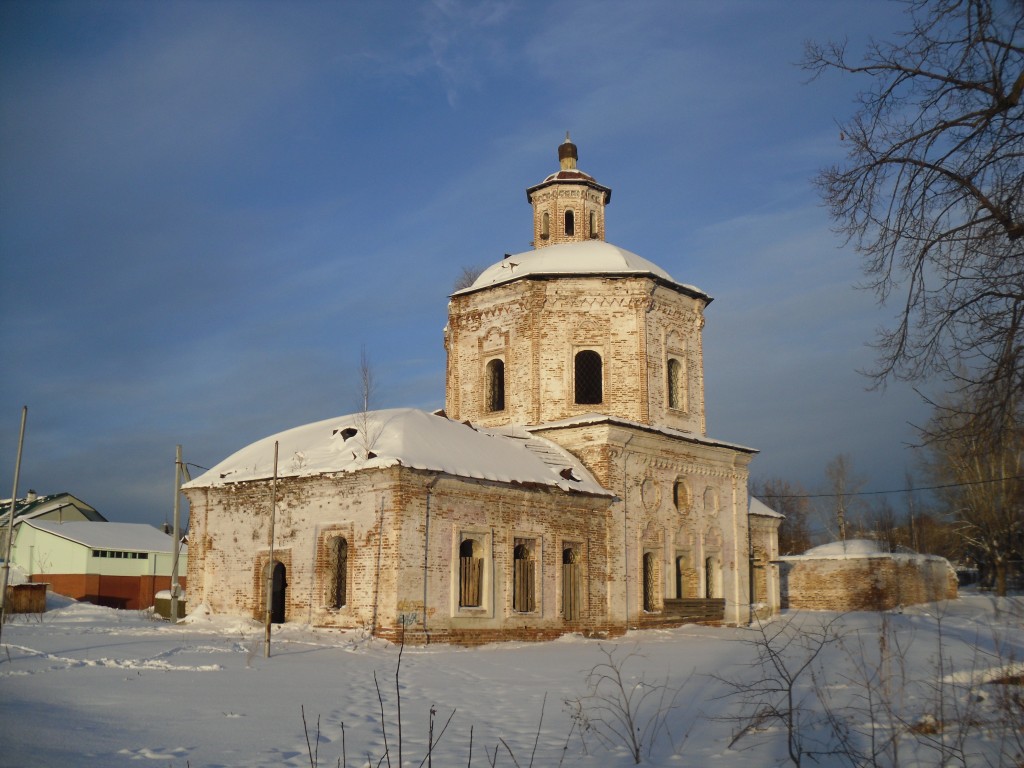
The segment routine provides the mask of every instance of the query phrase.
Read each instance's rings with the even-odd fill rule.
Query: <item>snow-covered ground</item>
[[[43,616],[16,616],[4,627],[0,652],[0,763],[4,766],[114,766],[149,762],[161,766],[399,766],[395,666],[400,665],[402,765],[421,766],[433,718],[433,766],[629,766],[634,762],[625,742],[602,743],[601,713],[610,718],[622,709],[610,687],[588,699],[587,673],[606,661],[605,673],[620,670],[637,714],[643,764],[689,766],[768,766],[788,763],[785,719],[736,720],[773,702],[778,715],[793,711],[797,746],[804,751],[832,749],[817,765],[850,765],[847,754],[884,748],[888,736],[898,733],[897,749],[879,753],[880,765],[1020,765],[1022,713],[1019,659],[1024,659],[1024,599],[968,594],[955,602],[914,607],[897,614],[785,614],[759,629],[687,627],[674,630],[634,632],[610,642],[571,637],[545,644],[503,644],[474,649],[439,646],[401,648],[360,632],[275,626],[270,659],[263,656],[261,625],[245,620],[197,616],[175,627],[140,612],[115,611],[53,596]],[[800,624],[811,641],[829,621],[836,637],[796,679],[797,704],[791,711],[763,689],[773,677],[757,659],[768,649],[782,649],[780,660],[794,671],[809,657],[804,640],[780,642]],[[390,754],[385,756],[379,685]],[[1017,685],[986,682],[1016,674]],[[877,663],[881,649],[889,662]]]

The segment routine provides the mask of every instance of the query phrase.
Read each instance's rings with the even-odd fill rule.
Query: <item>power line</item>
[[[958,483],[954,483],[923,487],[903,489],[840,493],[800,494],[752,494],[761,499],[773,499],[828,498],[879,495],[937,490],[951,488],[956,488],[1015,480],[1024,478],[1024,475],[1015,475],[1009,477]]]

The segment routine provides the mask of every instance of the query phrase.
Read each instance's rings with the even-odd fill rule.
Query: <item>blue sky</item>
[[[579,148],[581,168],[612,189],[607,238],[715,296],[704,327],[708,434],[761,449],[751,473],[820,486],[826,461],[844,451],[871,488],[899,488],[916,458],[904,447],[928,413],[907,385],[866,392],[873,334],[893,313],[853,286],[860,277],[858,256],[837,238],[810,182],[816,170],[844,156],[836,121],[851,115],[856,82],[830,77],[811,83],[797,66],[805,39],[845,38],[859,51],[870,33],[883,38],[902,26],[901,7],[890,2],[625,2],[592,0],[544,2],[85,2],[0,3],[0,349],[6,367],[0,383],[0,466],[13,470],[21,405],[30,406],[20,490],[71,491],[114,520],[161,523],[171,512],[175,444],[183,444],[186,461],[208,467],[261,436],[358,408],[360,348],[366,346],[378,384],[376,406],[443,406],[445,361],[442,338],[448,292],[463,266],[485,266],[529,246],[532,216],[523,191],[557,168],[557,146],[569,129]]]

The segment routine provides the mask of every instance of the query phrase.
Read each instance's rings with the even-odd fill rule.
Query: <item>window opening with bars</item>
[[[578,620],[580,616],[582,592],[581,585],[581,567],[578,550],[574,547],[566,547],[562,554],[562,608],[563,618],[567,621]]]
[[[649,552],[643,555],[642,566],[643,573],[642,596],[642,605],[644,611],[650,612],[656,610],[655,589],[655,562],[654,555]]]
[[[517,538],[514,549],[513,568],[513,610],[517,612],[532,612],[536,610],[535,589],[536,570],[533,550],[535,543],[531,540]]]
[[[329,598],[331,607],[336,609],[347,605],[347,579],[348,547],[347,540],[343,537],[335,537],[330,540],[329,549],[329,571],[330,577]]]
[[[482,603],[483,562],[480,543],[472,539],[464,539],[460,545],[459,600],[459,607],[480,607]]]
[[[679,360],[675,358],[669,358],[667,364],[667,375],[668,407],[671,409],[683,409],[682,384],[682,366]]]

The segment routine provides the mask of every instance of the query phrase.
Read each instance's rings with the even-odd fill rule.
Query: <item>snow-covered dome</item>
[[[677,283],[668,272],[652,262],[632,252],[607,242],[598,240],[563,243],[507,256],[501,261],[484,270],[471,286],[455,293],[470,292],[529,276],[578,275],[649,275],[671,283],[710,299],[704,292],[694,286]]]
[[[591,175],[574,168],[567,170],[561,169],[547,176],[539,185],[535,185],[531,190],[557,181],[589,182],[597,185],[596,180]]]
[[[573,454],[545,439],[513,427],[484,429],[408,407],[345,415],[297,427],[263,438],[233,454],[184,487],[201,488],[272,478],[275,441],[279,446],[278,477],[304,477],[402,465],[411,468],[498,482],[554,486],[566,491],[610,495]]]
[[[851,539],[844,541],[834,541],[814,547],[806,551],[803,555],[811,557],[826,557],[840,555],[871,555],[884,553],[878,541],[863,539]]]

